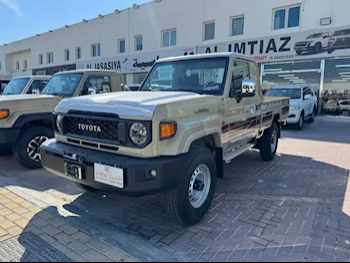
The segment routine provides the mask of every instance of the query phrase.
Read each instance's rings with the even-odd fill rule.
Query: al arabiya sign
[[[187,55],[193,55],[197,52],[195,47],[190,47],[188,48],[179,48],[160,50],[161,51],[147,52],[138,54],[126,55],[122,55],[110,58],[103,58],[90,60],[80,61],[76,61],[77,69],[94,69],[117,70],[123,73],[142,72],[148,72],[156,61],[161,58],[163,58]]]
[[[276,36],[257,39],[243,40],[197,47],[197,53],[230,52],[235,52],[251,56],[258,62],[266,62],[294,60],[321,58],[350,55],[350,25],[349,27],[335,28],[328,28],[323,30],[307,31],[285,35]]]

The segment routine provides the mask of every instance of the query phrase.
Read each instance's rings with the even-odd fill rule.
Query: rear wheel
[[[317,54],[321,52],[322,50],[322,48],[321,43],[317,43],[315,46],[314,53]]]
[[[314,122],[316,114],[316,109],[314,109],[310,118],[309,122],[312,123]]]
[[[273,160],[276,154],[278,146],[279,136],[279,130],[278,126],[276,122],[273,122],[272,127],[271,125],[270,129],[265,131],[263,136],[260,140],[260,155],[263,161],[269,161]]]
[[[187,162],[184,166],[184,173],[182,176],[181,180],[176,188],[167,192],[166,196],[167,208],[168,213],[176,222],[186,226],[191,226],[200,222],[209,209],[214,195],[216,184],[217,175],[216,170],[216,162],[213,153],[205,145],[195,144],[190,150]]]
[[[42,127],[30,127],[25,129],[21,132],[17,141],[13,149],[13,154],[16,160],[22,165],[28,168],[32,169],[36,169],[41,168],[41,159],[40,148],[41,144],[50,138],[54,136],[52,130]]]
[[[297,126],[298,129],[301,130],[302,130],[302,129],[304,125],[304,113],[302,112],[299,119]]]

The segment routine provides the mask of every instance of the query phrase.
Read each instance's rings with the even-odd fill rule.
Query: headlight
[[[0,110],[0,119],[5,119],[10,115],[10,111],[8,110]]]
[[[146,127],[141,123],[134,123],[130,128],[129,132],[129,136],[133,143],[139,146],[141,146],[146,143],[146,142],[148,138],[148,133]]]
[[[58,132],[62,133],[63,131],[63,116],[61,115],[57,115],[56,120],[56,127]]]
[[[291,110],[299,110],[300,109],[300,105],[291,105]]]

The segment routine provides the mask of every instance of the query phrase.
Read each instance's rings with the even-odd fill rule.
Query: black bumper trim
[[[186,155],[170,157],[163,157],[143,159],[103,152],[65,144],[57,142],[54,138],[44,143],[41,147],[41,161],[44,168],[57,175],[68,179],[75,182],[101,190],[107,191],[111,190],[125,195],[134,196],[141,196],[163,192],[176,187],[180,180],[183,173],[183,165]],[[124,188],[122,189],[96,182],[94,178],[94,163],[98,163],[124,169]],[[65,162],[70,160],[64,157],[73,154],[77,155],[78,163],[83,164],[85,172],[82,180],[69,176],[65,175]],[[158,172],[156,177],[151,176],[151,170]]]
[[[16,143],[18,136],[20,132],[20,129],[18,128],[10,128],[8,129],[0,129],[0,145],[13,145]]]

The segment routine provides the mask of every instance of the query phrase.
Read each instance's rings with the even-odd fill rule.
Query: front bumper
[[[3,129],[0,129],[0,147],[5,146],[13,145],[16,143],[18,136],[20,132],[20,129],[14,128],[7,128]]]
[[[299,121],[301,115],[301,111],[290,111],[289,114],[287,121],[287,124],[297,124]]]
[[[44,168],[57,175],[68,179],[74,182],[78,183],[98,189],[107,191],[110,190],[123,194],[133,196],[140,196],[162,192],[176,187],[180,180],[183,173],[183,165],[186,155],[182,155],[173,157],[162,157],[147,159],[136,158],[132,157],[113,154],[69,145],[57,142],[54,138],[45,142],[41,147],[41,162]],[[122,168],[124,172],[124,188],[122,189],[100,183],[95,181],[94,172],[94,164],[96,163]],[[76,163],[84,166],[84,173],[81,179],[66,175],[65,168],[65,163],[73,161],[66,156],[72,156],[75,155],[77,160]],[[157,176],[153,177],[150,170],[156,170]]]

